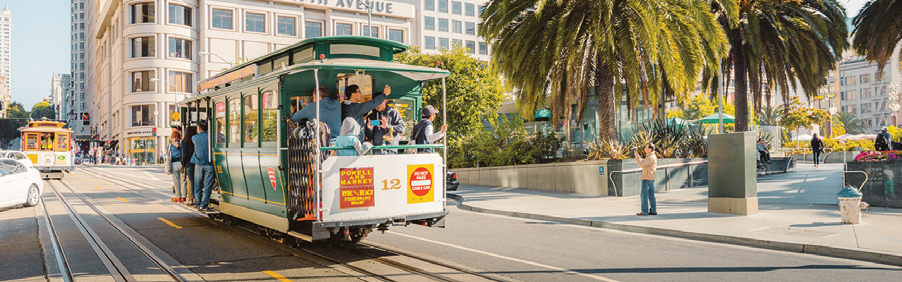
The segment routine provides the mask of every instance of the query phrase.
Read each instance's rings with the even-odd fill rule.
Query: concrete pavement
[[[862,224],[852,225],[841,224],[836,195],[842,188],[842,164],[827,164],[816,170],[812,165],[802,164],[792,173],[758,176],[759,215],[739,216],[707,213],[707,187],[680,189],[656,193],[658,215],[641,217],[635,215],[639,210],[640,202],[638,197],[622,197],[593,196],[499,187],[469,186],[462,185],[459,190],[448,194],[462,202],[461,207],[468,210],[621,230],[627,231],[733,244],[862,260],[902,266],[902,210],[885,208],[871,207],[862,220]]]

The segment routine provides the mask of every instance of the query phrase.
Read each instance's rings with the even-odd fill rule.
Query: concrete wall
[[[510,166],[473,168],[458,168],[453,170],[458,173],[458,179],[462,184],[521,188],[593,195],[607,195],[609,182],[607,176],[608,172],[607,161],[585,161],[564,163]],[[599,173],[600,168],[604,170],[604,174]]]

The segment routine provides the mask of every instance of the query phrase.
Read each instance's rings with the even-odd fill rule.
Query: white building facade
[[[86,34],[85,89],[88,97],[92,123],[97,129],[95,140],[112,143],[111,150],[148,162],[157,161],[164,148],[156,144],[165,144],[171,132],[170,127],[174,122],[175,103],[194,93],[196,83],[236,64],[277,50],[307,38],[349,35],[361,36],[370,35],[419,47],[425,52],[437,52],[456,43],[465,47],[472,47],[470,53],[480,59],[488,60],[489,45],[476,36],[476,25],[483,1],[418,0],[372,1],[372,29],[368,29],[368,16],[365,2],[353,0],[284,0],[262,1],[220,0],[108,0],[90,1],[86,4]]]
[[[65,111],[65,95],[69,90],[69,86],[71,83],[71,78],[69,74],[58,74],[54,72],[51,81],[51,93],[49,97],[50,99],[49,103],[54,111],[55,119],[60,120],[67,120],[67,115]]]
[[[86,38],[91,36],[86,32],[86,0],[70,0],[70,7],[70,86],[63,98],[65,111],[63,115],[68,124],[73,131],[73,139],[77,140],[77,144],[83,149],[87,150],[87,145],[84,140],[92,140],[93,138],[91,131],[91,109],[90,101],[86,99],[85,82],[86,65],[85,61],[86,45]]]
[[[1,85],[5,87],[6,93],[10,94],[11,74],[11,30],[12,26],[11,13],[7,5],[0,15],[0,77],[6,77],[5,82]]]
[[[898,56],[899,48],[898,46],[890,60],[882,71],[878,71],[877,65],[866,60],[852,51],[846,51],[843,58],[838,62],[838,70],[830,72],[827,78],[828,84],[825,90],[830,94],[835,94],[832,105],[842,112],[847,112],[853,114],[863,122],[866,127],[866,133],[873,134],[878,132],[884,126],[898,126],[897,112],[892,110],[890,98],[890,84],[902,84],[902,70]],[[813,102],[815,108],[827,109],[831,106],[829,98]]]

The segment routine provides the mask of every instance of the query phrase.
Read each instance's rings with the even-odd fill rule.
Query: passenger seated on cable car
[[[290,119],[297,124],[304,120],[308,120],[308,121],[316,119],[316,105],[320,105],[320,120],[326,124],[330,130],[330,139],[337,138],[339,135],[337,129],[341,128],[341,106],[339,102],[329,97],[330,95],[329,90],[323,86],[320,86],[318,93],[314,93],[313,97],[314,101],[293,114]]]
[[[437,109],[430,105],[421,108],[422,119],[418,124],[414,126],[412,130],[411,141],[413,141],[417,144],[430,144],[444,137],[447,130],[447,125],[442,125],[440,132],[436,133],[433,133],[433,121],[436,117]],[[417,153],[433,153],[433,148],[426,148],[424,149],[417,149]]]
[[[354,84],[346,87],[345,92],[346,100],[341,103],[342,114],[340,118],[344,119],[350,117],[354,119],[360,127],[366,126],[365,121],[366,114],[373,110],[378,106],[383,103],[391,92],[391,88],[389,85],[385,85],[383,94],[376,95],[369,101],[363,103],[362,93],[358,85]],[[359,136],[359,140],[364,140],[365,137],[362,131]]]
[[[359,137],[360,133],[360,127],[356,120],[350,117],[346,117],[343,121],[341,129],[341,135],[334,142],[334,146],[342,147],[353,146],[356,150],[337,150],[335,154],[338,156],[353,156],[364,155],[369,152],[373,145],[368,142],[362,142]]]

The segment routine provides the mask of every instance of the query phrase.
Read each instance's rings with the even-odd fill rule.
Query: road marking
[[[262,271],[262,272],[271,276],[282,282],[292,282],[292,280],[288,279],[281,275],[272,271]]]
[[[81,181],[85,181],[86,183],[86,180],[84,179],[80,179]]]
[[[99,186],[95,186],[95,188],[100,189],[101,189]]]
[[[163,218],[158,218],[158,219],[171,226],[177,229],[182,229],[182,227],[171,222]]]
[[[121,197],[116,197],[119,199],[124,202],[128,202],[129,201]]]
[[[148,175],[152,179],[157,181],[161,181],[161,180],[155,177],[148,172],[144,171],[144,173]]]
[[[401,236],[419,240],[426,242],[442,245],[449,247],[481,254],[493,257],[530,265],[555,270],[569,274],[581,276],[601,281],[612,282],[617,282],[619,281],[604,277],[577,272],[566,269],[530,261],[514,258],[492,253],[446,243],[410,235],[394,232],[388,232],[388,233]]]

